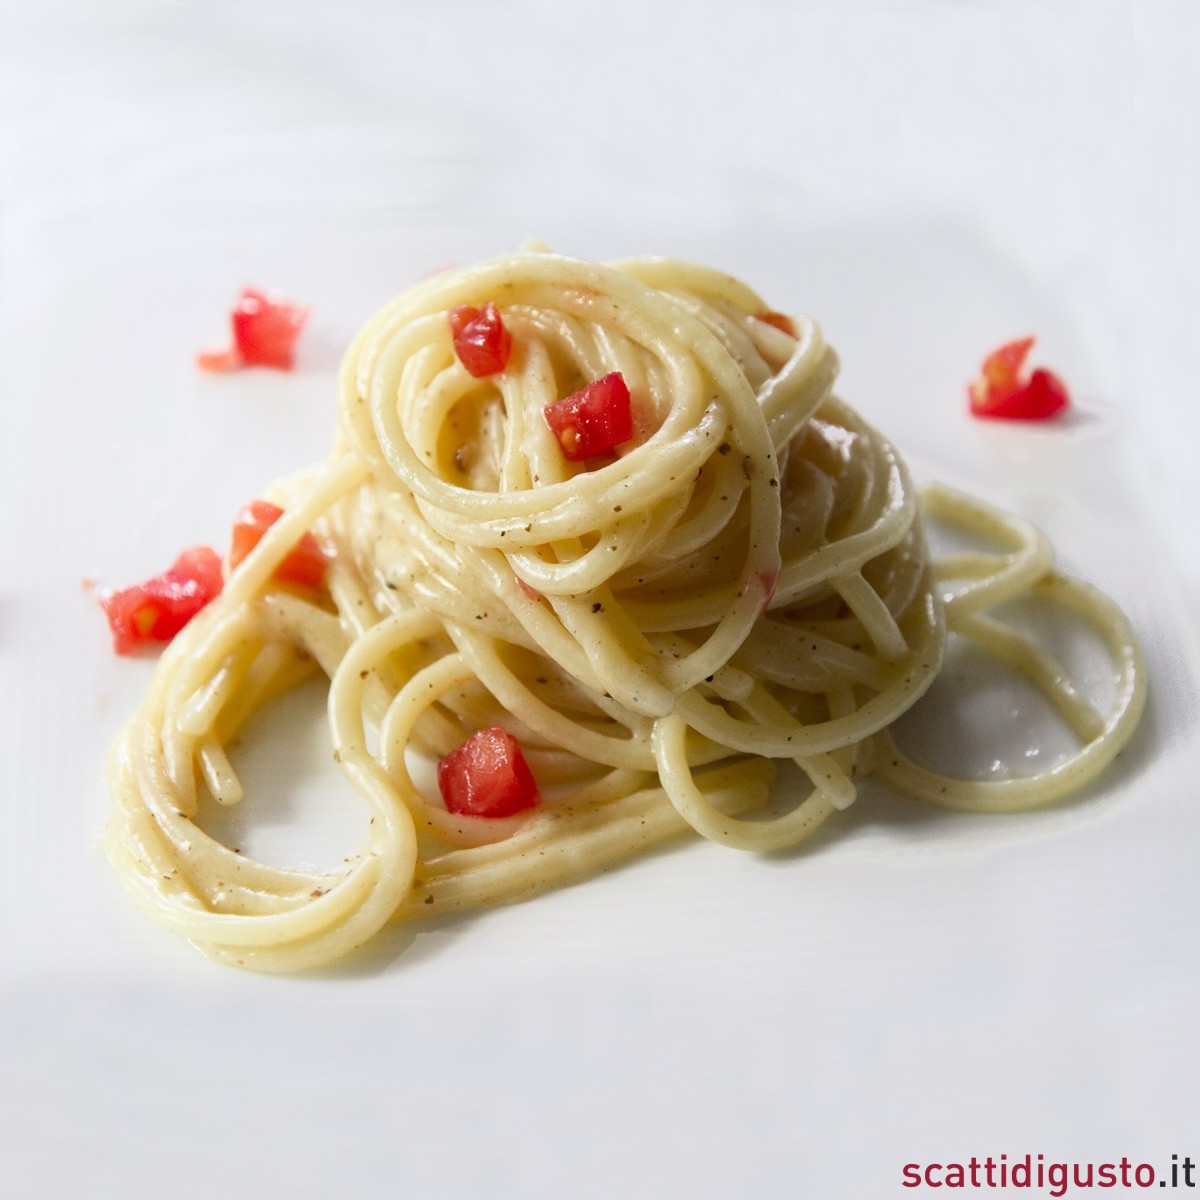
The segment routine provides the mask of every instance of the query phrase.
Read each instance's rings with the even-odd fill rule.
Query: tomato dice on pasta
[[[453,307],[448,315],[456,355],[472,377],[481,378],[501,373],[506,367],[511,351],[512,338],[494,303],[488,300],[481,309],[466,305]]]
[[[440,792],[447,809],[453,813],[487,817],[506,817],[536,806],[539,801],[537,785],[516,739],[502,727],[496,726],[477,732],[439,762],[437,774]]]
[[[257,499],[246,504],[235,517],[229,561],[231,570],[243,561],[260,541],[267,531],[283,514],[284,510],[268,501]],[[322,584],[327,565],[325,557],[312,534],[306,532],[276,567],[274,575],[278,580],[308,588],[319,588]]]
[[[571,461],[580,461],[608,453],[631,438],[633,430],[630,392],[620,372],[613,372],[590,383],[574,394],[547,405],[544,410],[545,419],[554,433],[565,457]]]

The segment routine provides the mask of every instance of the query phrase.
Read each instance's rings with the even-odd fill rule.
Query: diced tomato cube
[[[1027,337],[1007,343],[991,353],[984,361],[980,377],[971,383],[969,390],[971,412],[976,416],[1003,419],[1046,419],[1065,409],[1069,403],[1069,394],[1063,382],[1051,372],[1043,368],[1035,369],[1027,379],[1022,378],[1022,370],[1035,338]]]
[[[760,320],[778,329],[792,337],[796,338],[796,330],[792,318],[786,314],[771,310],[760,310],[754,315]]]
[[[557,438],[564,455],[569,461],[579,461],[609,452],[632,437],[633,430],[630,392],[620,372],[614,372],[588,384],[581,391],[547,405],[544,410],[545,419]]]
[[[456,354],[468,372],[476,379],[500,373],[505,369],[511,352],[511,334],[505,326],[494,302],[488,300],[481,309],[466,305],[456,306],[449,311],[448,318]]]
[[[990,386],[999,388],[1015,383],[1035,340],[1032,336],[1014,340],[999,347],[985,358],[982,368],[983,379]]]
[[[283,515],[283,509],[265,500],[256,499],[244,506],[236,516],[233,527],[229,564],[231,571],[254,549],[270,527]],[[306,532],[278,565],[274,573],[276,579],[310,588],[318,588],[322,585],[327,565],[327,560],[312,534]]]
[[[115,651],[122,655],[128,655],[147,645],[168,642],[200,611],[221,592],[223,583],[221,561],[215,551],[207,547],[197,547],[184,552],[167,571],[145,582],[115,592],[101,600],[110,625]]]
[[[197,357],[197,365],[205,371],[226,372],[245,366],[259,365],[285,370],[293,366],[295,344],[309,314],[308,308],[288,301],[270,297],[258,289],[247,287],[242,290],[231,313],[231,322],[234,344],[229,350],[201,352]]]
[[[516,739],[501,726],[494,726],[477,732],[439,761],[437,773],[439,787],[446,809],[452,813],[496,818],[509,816],[536,806],[540,799],[536,783]]]
[[[1026,389],[1025,408],[1027,417],[1049,417],[1066,408],[1069,403],[1069,395],[1066,386],[1058,376],[1043,367],[1033,371]]]
[[[308,308],[285,301],[272,299],[257,289],[245,288],[241,294],[232,314],[232,321],[235,343],[244,363],[251,365],[262,365],[282,369],[290,369],[293,364],[294,345],[308,316]]]

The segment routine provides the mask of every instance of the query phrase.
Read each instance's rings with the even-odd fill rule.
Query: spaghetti
[[[273,494],[286,510],[207,607],[165,651],[147,696],[111,753],[110,857],[145,910],[216,958],[262,970],[294,970],[329,962],[362,944],[388,922],[515,900],[594,872],[688,830],[744,851],[792,847],[855,798],[858,781],[872,772],[902,792],[949,807],[993,811],[1049,804],[1096,776],[1129,738],[1144,702],[1144,674],[1130,625],[1109,599],[1055,572],[1048,544],[1026,524],[941,487],[918,496],[894,447],[831,392],[838,363],[814,321],[778,317],[744,284],[704,267],[644,258],[602,266],[544,253],[518,253],[424,280],[376,314],[349,347],[339,377],[340,427],[329,463]],[[319,669],[330,678],[329,720],[335,760],[371,809],[365,844],[338,872],[279,869],[220,845],[193,821],[201,805],[238,803],[243,791],[226,749],[250,714]],[[888,729],[930,686],[953,632],[1027,675],[1071,723],[1081,746],[1069,760],[1041,774],[981,782],[947,778],[904,757]],[[497,819],[452,812],[412,781],[413,755],[443,757],[476,730],[501,724],[520,741],[544,799],[536,809]],[[1118,698],[1103,716],[1070,684],[1058,662],[988,610],[1032,591],[1097,628],[1117,667]],[[633,396],[633,436],[603,458],[570,462],[542,415],[548,404],[615,371]],[[456,357],[448,312],[493,302],[513,345],[504,370],[477,378]],[[272,571],[310,529],[330,558],[325,589],[318,595],[278,583]],[[1005,547],[930,561],[921,508]],[[807,795],[781,813],[771,802],[776,763],[793,761],[808,780]]]

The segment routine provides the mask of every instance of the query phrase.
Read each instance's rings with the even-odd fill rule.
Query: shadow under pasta
[[[364,846],[369,815],[365,800],[345,780],[333,760],[326,710],[328,683],[323,678],[300,685],[254,714],[226,749],[244,787],[245,797],[238,805],[221,806],[205,796],[195,822],[223,844],[269,865],[320,871],[338,870]]]
[[[893,725],[892,732],[900,749],[920,764],[954,777],[986,781],[1033,775],[1064,764],[1080,749],[1080,741],[1053,703],[1021,673],[964,637],[951,637],[944,664],[926,695]],[[1099,637],[1073,614],[1045,601],[1033,598],[1002,605],[993,613],[1007,625],[1028,637],[1041,649],[1053,655],[1079,692],[1105,717],[1115,701],[1117,676],[1114,665]]]

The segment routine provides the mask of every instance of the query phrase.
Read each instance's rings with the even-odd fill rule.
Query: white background
[[[900,1189],[903,1163],[1045,1153],[1048,1160],[1200,1158],[1200,1005],[1195,613],[1200,593],[1195,326],[1200,314],[1198,8],[1187,1],[656,4],[16,4],[0,1],[0,718],[5,750],[0,802],[0,1196],[110,1196],[881,1197],[922,1194]],[[102,860],[102,755],[146,683],[151,664],[114,659],[84,576],[119,585],[161,569],[183,545],[221,540],[232,512],[267,482],[324,456],[333,426],[332,377],[341,345],[373,309],[426,269],[507,250],[530,233],[585,258],[669,252],[712,262],[747,278],[780,309],[814,312],[843,356],[842,393],[906,449],[922,477],[942,476],[1005,503],[1045,526],[1069,566],[1111,590],[1133,616],[1151,659],[1152,705],[1139,739],[1100,787],[1056,813],[987,821],[915,811],[875,795],[805,853],[762,861],[701,845],[682,848],[528,905],[388,938],[348,967],[300,979],[259,979],[215,967],[135,914]],[[964,415],[963,386],[986,348],[1028,330],[1076,393],[1078,416],[1051,431],[983,428]],[[198,377],[191,354],[221,340],[227,302],[244,281],[302,297],[315,307],[297,373]],[[355,844],[354,806],[323,771],[323,750],[300,740],[264,752],[269,842],[309,853],[285,818],[313,812],[320,833]]]

